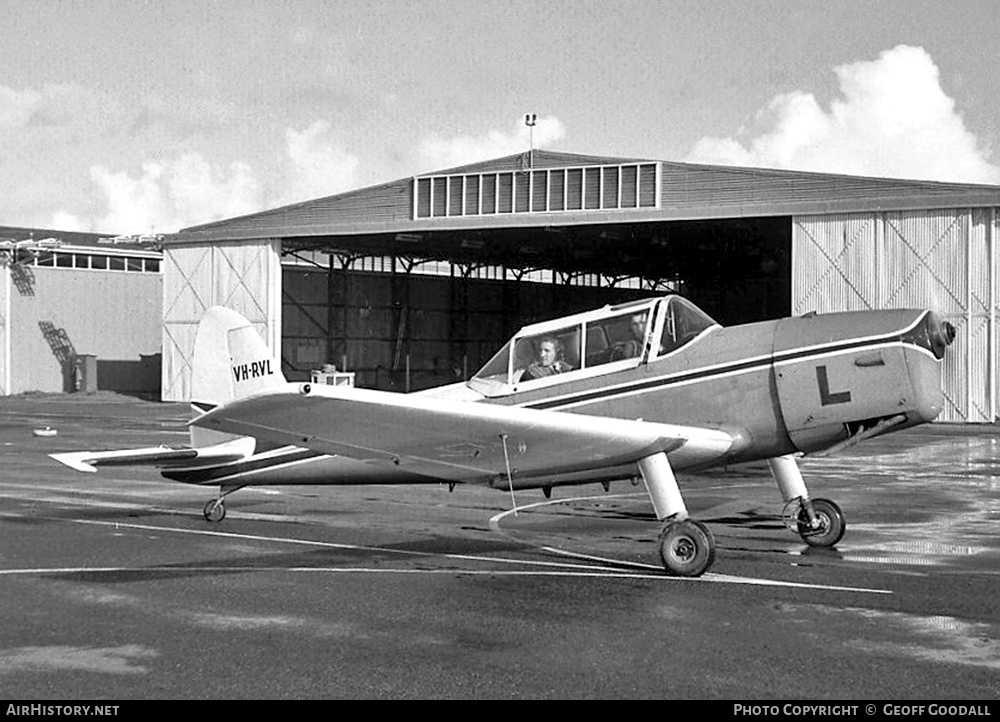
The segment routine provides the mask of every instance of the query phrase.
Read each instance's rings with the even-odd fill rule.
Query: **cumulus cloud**
[[[431,136],[422,141],[418,150],[423,163],[429,168],[438,169],[457,166],[525,151],[529,148],[530,131],[520,117],[510,131],[492,130],[481,136],[461,136],[450,138]],[[555,116],[539,117],[533,131],[535,148],[552,144],[562,139],[566,135],[565,125]]]
[[[72,232],[90,232],[94,229],[86,220],[65,211],[58,211],[52,215],[52,219],[50,223],[45,223],[45,227]]]
[[[330,122],[318,120],[302,131],[287,129],[286,134],[286,152],[289,165],[287,186],[278,195],[281,203],[289,203],[331,195],[350,189],[354,186],[359,159],[339,146],[332,136]]]
[[[100,165],[90,168],[90,178],[94,184],[100,210],[87,217],[62,209],[53,215],[54,227],[66,230],[87,230],[119,234],[170,233],[185,227],[260,211],[274,204],[302,201],[340,192],[353,186],[359,161],[332,141],[330,124],[325,121],[317,121],[301,131],[287,129],[282,168],[270,185],[261,181],[256,171],[246,163],[235,161],[224,166],[216,165],[198,153],[188,153],[172,159],[143,163],[138,175]]]
[[[142,168],[142,175],[135,179],[124,172],[113,172],[102,166],[96,166],[91,169],[91,177],[104,195],[109,213],[97,224],[100,230],[124,233],[143,233],[162,229],[162,223],[169,220],[161,179],[163,175],[163,165],[156,163],[145,163]]]
[[[195,222],[242,215],[258,210],[261,202],[261,187],[252,170],[246,163],[232,161],[226,169],[220,169],[212,165],[195,152],[183,156],[171,164],[167,187],[169,197],[176,212],[182,218]]]
[[[91,177],[102,195],[107,209],[107,213],[93,224],[97,231],[120,233],[172,232],[184,226],[252,212],[260,208],[261,196],[260,188],[249,167],[240,163],[232,163],[227,170],[214,167],[198,154],[190,153],[168,162],[148,162],[142,165],[142,173],[136,178],[125,172],[114,172],[102,166],[91,168]],[[64,220],[69,223],[73,218],[64,216]]]
[[[707,137],[698,141],[686,160],[699,163],[782,168],[863,175],[980,183],[1000,183],[1000,167],[991,163],[974,135],[966,128],[954,101],[941,87],[939,70],[924,48],[902,45],[882,53],[876,60],[846,64],[835,68],[841,93],[825,110],[812,94],[799,91],[778,95],[756,117],[756,130],[744,130],[735,137]]]

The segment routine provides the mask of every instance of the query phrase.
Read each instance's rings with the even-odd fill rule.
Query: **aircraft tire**
[[[814,512],[820,521],[820,529],[814,529],[810,527],[805,509],[800,510],[798,518],[798,532],[807,545],[817,547],[832,547],[841,539],[846,529],[846,522],[843,514],[838,505],[828,499],[813,499],[812,504]]]
[[[203,512],[204,516],[209,522],[216,523],[220,522],[224,519],[226,512],[224,504],[217,500],[211,500],[205,506]]]
[[[704,573],[713,564],[715,551],[715,542],[711,531],[702,523],[689,520],[668,523],[660,533],[659,546],[660,556],[666,570],[675,576],[696,577]]]

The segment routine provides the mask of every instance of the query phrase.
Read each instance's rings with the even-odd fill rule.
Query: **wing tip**
[[[51,458],[59,462],[76,471],[90,473],[96,473],[98,469],[91,463],[87,463],[91,460],[92,455],[86,452],[65,452],[61,453],[48,454]]]

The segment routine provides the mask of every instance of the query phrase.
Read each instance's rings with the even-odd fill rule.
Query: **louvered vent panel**
[[[549,173],[549,201],[548,210],[553,211],[560,211],[565,209],[565,182],[566,174],[564,170],[560,169],[555,169]]]
[[[416,216],[420,218],[429,217],[431,213],[431,188],[432,180],[428,178],[418,179],[415,212],[416,210]]]
[[[478,215],[480,212],[480,186],[482,179],[480,176],[467,176],[465,180],[466,181],[465,192],[465,215]]]
[[[448,215],[453,216],[461,215],[464,207],[463,196],[463,192],[464,178],[460,176],[448,178]]]
[[[511,213],[513,210],[513,173],[503,173],[498,175],[498,183],[499,187],[498,196],[498,212],[503,213]]]
[[[601,168],[586,168],[584,171],[584,190],[585,208],[588,210],[596,210],[600,208],[601,172]]]
[[[514,173],[515,191],[515,213],[524,213],[529,211],[530,178],[530,174],[526,173]]]
[[[602,208],[607,209],[615,209],[619,207],[618,195],[619,193],[619,175],[620,169],[616,166],[602,168]]]
[[[446,215],[447,201],[447,178],[433,178],[432,195],[432,214],[439,217]]]
[[[531,178],[532,187],[531,194],[531,210],[535,212],[543,212],[548,210],[547,198],[548,194],[548,171],[532,171]]]
[[[567,206],[566,210],[579,210],[583,208],[583,169],[571,169],[567,171],[568,176],[567,180],[568,194]]]
[[[482,175],[482,214],[493,214],[497,212],[497,176],[493,174]]]
[[[487,215],[498,213],[542,213],[650,208],[658,207],[659,163],[625,163],[563,168],[540,168],[490,173],[467,173],[415,178],[413,212],[415,218],[432,218]]]
[[[658,164],[644,164],[639,167],[639,205],[642,207],[657,207],[657,176]]]
[[[638,197],[637,193],[638,189],[638,168],[635,166],[625,166],[622,168],[621,181],[621,207],[626,208],[633,208],[637,207]]]

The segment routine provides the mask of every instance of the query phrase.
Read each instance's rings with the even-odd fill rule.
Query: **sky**
[[[534,147],[581,154],[1000,185],[1000,14],[991,0],[246,0],[0,0],[0,225],[118,234],[162,233],[529,149],[525,113],[537,114]]]

